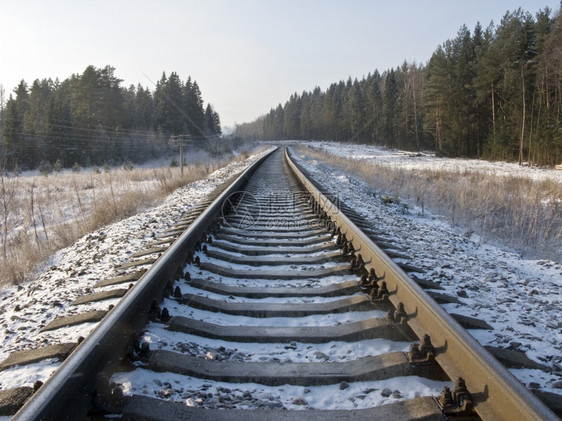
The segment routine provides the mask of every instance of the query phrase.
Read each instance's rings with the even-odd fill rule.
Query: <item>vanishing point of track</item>
[[[172,419],[252,420],[341,419],[494,419],[519,420],[556,419],[555,415],[532,394],[460,326],[472,323],[446,314],[436,302],[375,244],[376,237],[356,226],[361,223],[342,204],[319,191],[292,162],[287,151],[276,150],[237,177],[197,214],[186,218],[161,236],[145,254],[158,256],[143,274],[105,281],[103,285],[133,282],[131,289],[118,289],[123,298],[108,312],[98,315],[102,319],[97,328],[78,345],[69,348],[63,365],[34,393],[13,419],[100,419],[110,413],[129,419],[163,420]],[[249,390],[257,385],[307,388],[336,385],[335,393],[342,393],[356,382],[371,382],[406,376],[415,376],[451,384],[437,396],[420,396],[370,408],[321,410],[287,409],[277,402],[263,406]],[[143,384],[132,384],[125,392],[117,380],[136,370],[168,375],[177,380],[163,385],[158,397],[142,394]],[[268,350],[297,350],[317,358],[295,361],[264,357],[257,361],[232,353],[240,342]],[[368,352],[354,359],[332,360],[317,347],[328,344],[351,344]],[[208,393],[213,382],[228,383],[238,390],[216,405],[219,393]],[[411,344],[406,350],[390,345],[389,350],[367,349],[373,339]],[[198,341],[218,340],[226,345],[207,353]],[[166,337],[156,344],[146,340],[154,330]],[[189,379],[191,391],[181,385],[181,376]],[[306,406],[306,394],[293,404]]]

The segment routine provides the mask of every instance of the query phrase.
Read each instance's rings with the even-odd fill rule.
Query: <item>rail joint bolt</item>
[[[416,344],[418,343],[411,344],[410,351],[408,352],[408,356],[412,364],[417,365],[433,364],[435,361],[435,349],[432,344],[429,335],[425,334],[420,345]]]
[[[370,296],[373,301],[382,301],[387,300],[389,296],[389,292],[385,281],[383,281],[379,287],[376,283],[374,284]]]
[[[408,319],[408,317],[404,307],[404,303],[400,302],[395,310],[389,310],[388,313],[388,318],[390,321],[395,322],[399,324],[406,323]]]
[[[473,413],[473,400],[469,391],[467,390],[465,381],[461,376],[456,381],[454,390],[451,392],[449,388],[445,387],[440,395],[437,399],[438,404],[440,405],[444,414],[449,416],[462,415],[466,416]]]

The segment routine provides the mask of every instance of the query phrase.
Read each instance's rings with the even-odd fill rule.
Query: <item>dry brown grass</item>
[[[447,216],[453,224],[463,229],[468,233],[474,232],[484,239],[499,244],[513,248],[530,257],[551,259],[562,263],[562,191],[556,180],[534,180],[528,177],[491,175],[480,171],[462,170],[455,171],[435,169],[410,169],[374,163],[366,160],[356,160],[330,154],[324,151],[304,147],[301,151],[309,156],[321,160],[365,181],[372,190],[380,195],[390,195],[396,200],[421,207],[423,213],[425,209],[433,213]]]
[[[100,171],[96,169],[77,173],[66,172],[47,176],[9,176],[0,172],[0,284],[14,284],[24,281],[54,252],[70,245],[87,233],[132,215],[156,204],[176,189],[190,183],[207,177],[210,173],[232,161],[245,159],[250,153],[243,153],[236,158],[230,157],[203,164],[185,165],[183,177],[179,168],[164,167],[148,169],[126,169],[122,168]]]

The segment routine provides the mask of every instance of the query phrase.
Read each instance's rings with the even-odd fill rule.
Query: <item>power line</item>
[[[7,142],[5,137],[0,145],[0,149],[11,156],[36,165],[41,157],[49,156],[53,159],[58,156],[73,156],[80,160],[89,159],[95,160],[111,158],[111,154],[120,159],[128,155],[152,154],[171,151],[173,137],[163,138],[161,133],[152,129],[143,129],[133,126],[140,116],[145,125],[152,127],[156,111],[157,95],[160,103],[169,103],[185,121],[181,124],[189,124],[191,129],[201,132],[201,142],[193,145],[204,147],[211,141],[218,139],[218,135],[207,135],[203,129],[174,97],[173,92],[179,93],[182,98],[191,93],[185,91],[180,80],[178,86],[171,84],[156,85],[143,71],[142,73],[157,89],[152,93],[147,89],[142,89],[147,95],[150,117],[147,113],[136,114],[136,97],[141,91],[132,92],[119,86],[119,81],[107,91],[103,86],[96,86],[91,92],[89,87],[71,84],[68,92],[60,90],[59,86],[41,88],[38,96],[34,96],[33,88],[27,97],[29,107],[10,117],[20,129],[11,133],[15,138]],[[96,114],[84,115],[83,123],[91,119],[91,124],[76,125],[73,120],[79,120],[75,115],[74,100],[75,96],[93,95],[96,109],[114,94],[120,94],[123,101],[116,112],[120,113],[114,124],[107,110],[101,110],[99,117],[110,117],[105,123],[92,119]],[[56,119],[51,112],[47,121],[47,109],[52,98],[62,98],[61,104],[55,104]],[[201,101],[198,91],[193,90],[197,104],[201,106],[202,118],[208,117],[199,101]],[[9,103],[13,100],[18,112],[19,102],[10,97]],[[180,148],[186,141],[180,138]],[[117,125],[118,121],[128,127]],[[80,82],[80,74],[76,79]]]

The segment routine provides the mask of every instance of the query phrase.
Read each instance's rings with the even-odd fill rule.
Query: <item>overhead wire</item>
[[[48,123],[44,121],[37,120],[33,123],[37,127],[60,129],[59,133],[44,133],[38,134],[23,130],[15,133],[22,138],[18,141],[18,146],[28,147],[35,146],[40,142],[51,150],[56,150],[60,152],[73,151],[81,147],[86,148],[92,152],[107,151],[112,147],[116,147],[123,153],[137,152],[143,150],[152,150],[156,147],[170,146],[169,139],[162,139],[155,131],[105,126],[99,123],[92,127],[84,127],[68,124],[64,121],[58,119]],[[195,129],[199,131],[203,139],[209,141],[220,137],[217,135],[209,136],[188,114],[167,92],[163,91],[163,98],[175,108]],[[156,85],[147,74],[141,71],[146,78],[156,87]],[[20,118],[16,120],[23,128],[24,119]]]

